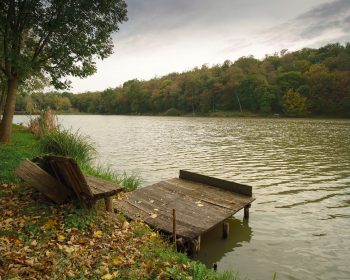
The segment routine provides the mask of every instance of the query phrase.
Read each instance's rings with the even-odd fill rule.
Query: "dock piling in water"
[[[251,204],[249,204],[245,206],[244,209],[244,219],[248,220],[249,218],[249,210],[251,206]]]
[[[223,225],[223,233],[222,235],[223,239],[227,239],[227,238],[229,234],[229,224],[228,222],[224,222]]]

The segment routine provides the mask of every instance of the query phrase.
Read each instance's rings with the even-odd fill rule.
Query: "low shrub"
[[[30,129],[38,138],[36,147],[39,154],[51,154],[73,158],[79,165],[82,169],[84,173],[103,179],[123,185],[125,187],[125,191],[131,191],[137,188],[140,184],[140,177],[133,175],[128,175],[127,173],[119,174],[109,168],[106,168],[100,165],[94,166],[91,164],[97,153],[94,143],[90,138],[82,134],[78,131],[74,133],[70,130],[60,128],[54,120],[56,119],[54,113],[50,110],[44,112],[38,117],[30,121]]]
[[[76,160],[79,165],[82,166],[89,165],[94,158],[96,154],[96,150],[93,143],[90,138],[82,134],[78,131],[73,133],[71,130],[59,129],[56,130],[49,130],[42,134],[37,143],[38,152],[42,154],[51,154],[70,157]]]
[[[174,108],[171,108],[167,110],[164,114],[166,116],[180,116],[181,114],[179,110],[178,112],[178,110]]]
[[[39,138],[45,133],[51,131],[58,130],[59,126],[58,125],[57,117],[55,113],[55,112],[50,109],[46,109],[48,110],[43,110],[41,111],[39,116],[33,117],[31,115],[28,126],[29,131],[33,133],[37,138]]]

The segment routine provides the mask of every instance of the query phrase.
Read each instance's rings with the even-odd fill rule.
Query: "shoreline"
[[[304,119],[327,120],[350,120],[350,118],[345,117],[341,116],[335,116],[319,115],[315,116],[311,115],[307,116],[288,116],[281,114],[265,115],[255,113],[247,112],[239,113],[241,112],[217,112],[206,114],[190,114],[168,115],[164,113],[128,114],[108,114],[96,113],[74,112],[66,112],[58,111],[54,114],[63,116],[68,115],[73,115],[82,116],[86,115],[97,116],[129,116],[152,117],[170,117],[193,118],[245,118],[268,119]],[[39,112],[34,114],[29,114],[25,112],[15,112],[14,116],[36,116],[40,114]]]
[[[0,275],[10,279],[29,277],[37,279],[41,279],[49,276],[53,279],[61,279],[68,275],[70,279],[134,279],[141,275],[149,279],[178,279],[182,277],[197,279],[201,276],[211,279],[236,279],[235,272],[217,273],[206,267],[203,263],[193,260],[181,253],[175,252],[171,244],[162,234],[139,221],[129,221],[120,213],[108,213],[103,210],[103,204],[97,203],[96,208],[91,210],[80,207],[75,203],[69,203],[58,205],[53,203],[31,187],[21,183],[14,173],[14,169],[22,160],[37,156],[35,148],[36,139],[27,129],[19,125],[13,125],[13,140],[11,144],[0,144],[0,156],[8,160],[0,162],[0,202],[3,207],[3,214],[0,218],[0,253],[3,257],[0,261]]]

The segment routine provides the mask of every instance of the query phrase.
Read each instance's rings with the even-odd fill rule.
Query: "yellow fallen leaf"
[[[55,228],[57,224],[57,221],[53,219],[50,219],[43,225],[44,229],[48,230],[52,229],[56,229]]]
[[[15,220],[13,218],[9,218],[5,220],[4,223],[10,223]]]
[[[102,237],[103,233],[101,230],[96,230],[98,231],[94,231],[93,236],[97,238],[98,238]]]
[[[108,273],[109,274],[106,274],[103,276],[102,277],[103,280],[109,280],[113,279],[114,276],[113,275]]]
[[[115,257],[112,261],[113,265],[118,266],[120,266],[122,263],[122,259],[121,261],[120,257]]]
[[[65,240],[65,236],[61,234],[60,233],[57,237],[57,238],[59,242],[63,242]]]
[[[73,250],[75,250],[73,246],[68,247],[70,246],[65,246],[64,250],[65,250],[66,253],[71,253],[75,251]]]
[[[157,214],[152,214],[150,217],[154,219],[157,218]]]

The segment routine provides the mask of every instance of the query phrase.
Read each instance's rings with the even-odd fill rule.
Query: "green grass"
[[[85,174],[123,185],[126,191],[131,191],[137,188],[140,184],[140,178],[135,175],[129,175],[125,173],[120,174],[109,168],[98,165],[96,166],[92,165],[92,161],[96,155],[96,150],[93,143],[90,138],[78,132],[74,132],[67,130],[58,129],[56,130],[50,130],[43,133],[41,137],[37,142],[37,150],[39,154],[52,154],[74,158]]]
[[[20,182],[14,172],[15,167],[24,159],[34,157],[35,153],[35,148],[34,150],[35,142],[35,137],[24,128],[22,126],[14,125],[13,128],[13,135],[11,143],[0,143],[0,183],[15,183]]]
[[[79,131],[75,132],[69,130],[59,129],[57,130],[51,130],[43,133],[37,143],[38,152],[42,154],[52,154],[64,156],[68,156],[76,160],[79,165],[85,165],[90,163],[94,158],[96,154],[96,150],[93,143],[90,138],[80,133]]]
[[[136,189],[140,184],[141,183],[141,179],[136,175],[132,174],[131,175],[124,172],[120,174],[109,168],[100,165],[94,166],[86,165],[86,164],[81,166],[83,173],[99,178],[119,184],[123,185],[126,192],[129,192]]]

